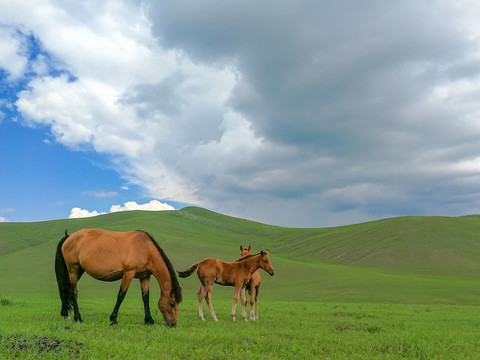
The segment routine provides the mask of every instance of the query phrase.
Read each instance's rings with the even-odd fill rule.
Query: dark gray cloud
[[[462,13],[454,3],[422,1],[383,2],[379,1],[357,2],[302,1],[293,3],[280,3],[275,1],[234,3],[218,1],[199,2],[177,1],[167,6],[158,2],[152,3],[149,13],[157,36],[162,46],[183,51],[199,62],[235,66],[241,76],[230,98],[230,105],[249,120],[255,133],[273,144],[295,147],[294,155],[282,160],[274,155],[261,154],[265,159],[256,171],[266,177],[275,172],[283,174],[289,181],[270,178],[268,189],[259,187],[249,190],[274,199],[300,199],[306,206],[310,197],[323,204],[316,208],[342,213],[355,210],[369,217],[400,214],[449,214],[475,211],[475,203],[466,199],[466,193],[478,193],[476,185],[465,186],[466,179],[478,175],[479,142],[480,129],[473,120],[479,115],[473,109],[478,93],[475,82],[479,75],[478,41],[468,33]],[[330,157],[330,164],[315,164],[315,157]],[[247,171],[244,178],[255,178],[255,172]],[[469,160],[470,167],[454,170]]]

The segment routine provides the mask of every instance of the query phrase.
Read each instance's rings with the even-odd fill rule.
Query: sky
[[[27,1],[0,0],[0,221],[37,221],[86,216],[132,209],[166,210],[195,205],[225,214],[275,225],[295,227],[331,227],[403,215],[456,216],[480,213],[480,4],[474,0],[357,1],[353,0],[246,1],[203,0],[150,1],[120,0],[91,1],[51,0]]]

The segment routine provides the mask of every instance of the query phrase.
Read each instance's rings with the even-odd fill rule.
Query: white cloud
[[[134,201],[125,202],[123,206],[119,205],[113,205],[110,209],[110,213],[125,211],[141,210],[144,211],[160,211],[175,210],[174,207],[166,203],[162,203],[157,200],[151,200],[150,202],[143,204],[138,204]],[[69,218],[80,218],[91,217],[106,214],[106,212],[90,211],[76,207],[71,210]]]
[[[92,217],[104,214],[106,213],[100,213],[96,211],[90,211],[76,207],[72,208],[69,218],[81,218]]]
[[[124,211],[140,210],[147,211],[156,211],[175,210],[174,207],[166,203],[162,203],[156,200],[153,200],[148,203],[142,204],[138,204],[134,201],[126,202],[123,206],[117,205],[113,205],[110,210],[111,213],[115,212]]]
[[[28,62],[26,57],[28,54],[25,39],[18,33],[14,27],[4,26],[3,27],[0,22],[0,68],[5,69],[8,74],[8,80],[14,80],[22,77],[27,67]]]
[[[0,217],[0,222],[8,222],[8,220],[4,217]]]

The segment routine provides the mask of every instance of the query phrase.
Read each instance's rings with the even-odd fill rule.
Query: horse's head
[[[164,318],[166,322],[166,326],[171,327],[176,327],[179,303],[181,302],[181,285],[176,289],[171,289],[170,293],[166,294],[162,292],[161,296],[158,302],[158,307]]]
[[[241,253],[241,257],[244,257],[249,255],[250,253],[251,246],[248,247],[248,248],[241,246],[240,247]]]
[[[261,251],[260,256],[259,266],[268,273],[272,276],[273,276],[275,272],[273,267],[268,256],[269,252],[267,251]]]

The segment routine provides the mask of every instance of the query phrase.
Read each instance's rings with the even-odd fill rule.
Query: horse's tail
[[[178,275],[182,278],[185,278],[189,276],[197,270],[199,266],[199,263],[196,263],[192,265],[187,270],[183,271],[177,271]]]
[[[70,292],[70,282],[67,268],[65,260],[63,256],[62,250],[62,246],[69,236],[65,230],[65,235],[58,244],[56,252],[55,263],[55,270],[56,276],[60,297],[62,303],[61,316],[68,317],[68,312],[72,307]]]

